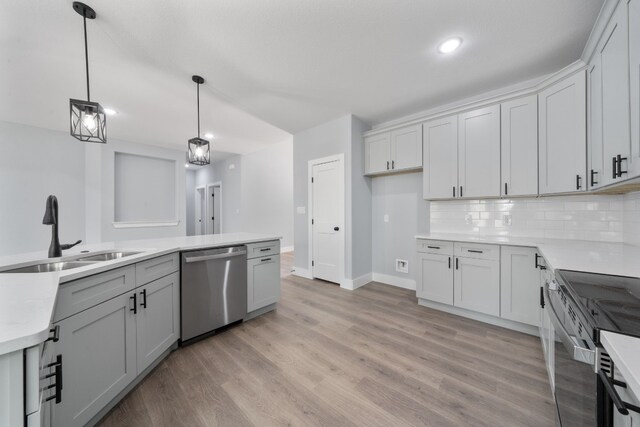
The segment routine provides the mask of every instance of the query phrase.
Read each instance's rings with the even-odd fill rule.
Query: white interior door
[[[312,181],[311,186],[312,220],[312,276],[318,278],[332,282],[340,283],[344,275],[343,267],[344,263],[344,170],[343,161],[339,158],[335,160],[316,163],[311,162]]]
[[[195,201],[195,235],[202,235],[206,234],[205,222],[206,214],[206,209],[205,188],[203,187],[196,188]]]
[[[221,186],[214,186],[212,194],[213,194],[212,201],[213,234],[219,234],[221,231]]]

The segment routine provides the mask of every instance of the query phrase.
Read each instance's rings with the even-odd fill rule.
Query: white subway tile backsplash
[[[626,194],[623,197],[622,203],[624,207],[623,212],[624,241],[631,244],[640,245],[640,192],[635,192]]]

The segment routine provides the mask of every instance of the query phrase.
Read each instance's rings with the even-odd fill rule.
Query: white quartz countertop
[[[31,264],[35,261],[51,262],[56,259],[47,259],[47,251],[0,257],[0,355],[38,344],[46,339],[49,335],[50,324],[55,306],[58,286],[63,283],[166,254],[185,251],[236,245],[282,239],[280,236],[249,233],[226,233],[214,235],[195,236],[102,243],[75,247],[63,254],[65,258],[86,251],[93,252],[109,250],[117,250],[140,251],[138,254],[115,260],[95,263],[84,267],[49,273],[5,273],[1,271]]]
[[[483,235],[472,235],[460,233],[427,233],[414,236],[418,239],[424,239],[469,242],[515,246],[537,247],[540,253],[554,270],[562,269],[634,277],[640,277],[640,246],[621,243],[575,240],[566,240],[529,237],[514,237]]]
[[[603,331],[600,335],[601,342],[617,368],[619,369],[628,385],[635,397],[640,399],[640,339],[611,332]]]

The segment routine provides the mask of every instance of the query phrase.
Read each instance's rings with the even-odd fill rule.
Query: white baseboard
[[[292,273],[293,275],[309,279],[313,279],[313,278],[309,270],[299,267],[294,266],[293,269]]]
[[[349,290],[354,290],[372,281],[372,276],[371,272],[354,279],[344,279],[341,284],[341,288]]]
[[[476,312],[470,311],[465,309],[444,304],[420,298],[419,297],[418,302],[419,305],[446,312],[452,314],[483,322],[536,336],[539,336],[539,327],[529,325]]]
[[[373,272],[372,275],[372,281],[378,282],[402,288],[412,290],[416,290],[416,284],[415,280],[411,279],[403,278],[385,274]]]
[[[285,247],[281,247],[280,251],[281,253],[292,252],[294,251],[294,246],[287,246]]]

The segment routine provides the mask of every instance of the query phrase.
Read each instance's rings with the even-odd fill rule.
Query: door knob
[[[334,227],[334,231],[339,231],[339,227],[335,226],[337,227]]]

